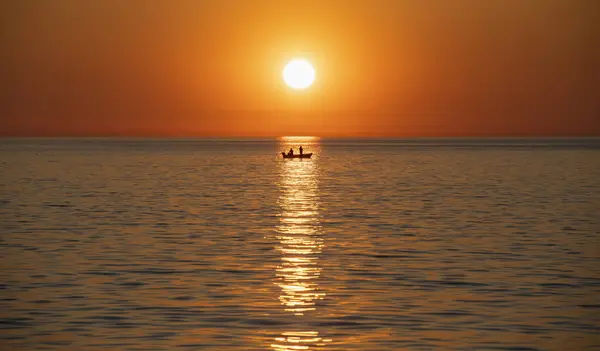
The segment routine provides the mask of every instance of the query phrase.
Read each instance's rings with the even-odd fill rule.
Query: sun
[[[287,64],[283,70],[283,78],[285,83],[290,87],[296,89],[305,89],[312,85],[315,79],[315,71],[313,67],[307,60],[301,59],[294,59],[287,63]]]

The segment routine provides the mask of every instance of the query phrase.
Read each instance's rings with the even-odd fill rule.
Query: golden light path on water
[[[300,318],[316,311],[316,301],[323,298],[325,294],[319,290],[318,281],[321,271],[319,264],[319,256],[322,252],[323,242],[322,232],[319,221],[318,154],[315,158],[307,159],[300,159],[280,160],[280,179],[278,184],[281,193],[279,201],[280,213],[280,223],[277,236],[279,243],[278,250],[281,254],[281,262],[277,268],[276,275],[276,284],[282,289],[279,298],[284,310],[290,314],[292,318]],[[295,330],[282,333],[271,346],[275,351],[310,350],[312,346],[322,346],[326,343],[332,341],[320,337],[318,332],[313,330]],[[286,137],[279,140],[281,150],[287,150],[292,146],[297,153],[297,148],[302,145],[306,153],[318,150],[318,139],[309,137]]]

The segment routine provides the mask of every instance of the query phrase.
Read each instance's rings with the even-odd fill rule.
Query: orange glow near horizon
[[[595,2],[554,0],[531,2],[497,0],[424,3],[419,1],[397,2],[387,0],[330,2],[311,0],[283,2],[273,0],[212,2],[147,3],[140,0],[121,2],[59,0],[33,3],[3,2],[0,11],[5,17],[5,54],[1,68],[0,129],[2,135],[147,136],[262,136],[295,135],[345,136],[600,135],[595,80],[591,78],[596,66],[592,33],[600,29],[594,18]],[[318,77],[307,89],[291,89],[281,77],[286,64],[298,57],[312,63]]]
[[[281,136],[277,138],[284,142],[317,142],[320,138],[317,136]]]

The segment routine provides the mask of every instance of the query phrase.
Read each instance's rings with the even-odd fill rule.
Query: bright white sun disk
[[[315,78],[315,71],[312,65],[308,61],[301,59],[296,59],[289,62],[285,67],[283,71],[283,78],[286,84],[292,88],[297,89],[304,89],[310,86],[313,82]]]

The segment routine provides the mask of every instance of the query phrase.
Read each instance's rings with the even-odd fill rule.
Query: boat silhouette
[[[300,154],[287,154],[284,152],[281,153],[284,159],[287,158],[310,158],[312,155],[312,153]]]

